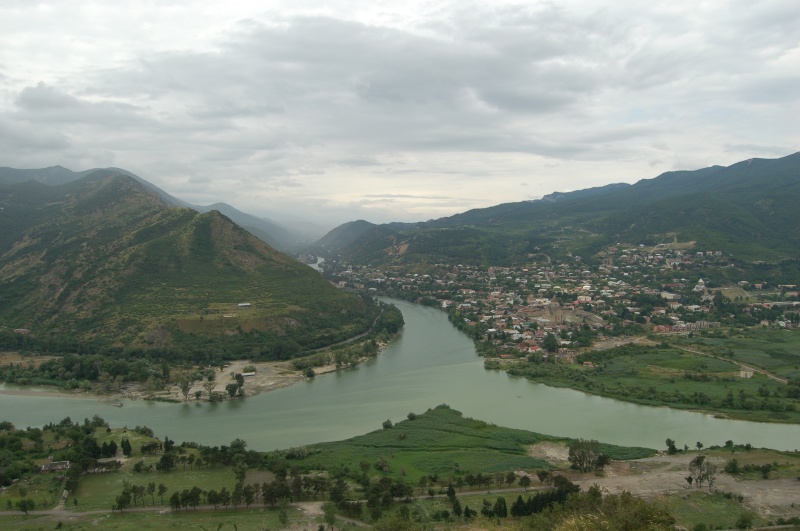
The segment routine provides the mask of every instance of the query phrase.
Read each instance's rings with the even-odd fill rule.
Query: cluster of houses
[[[577,344],[572,339],[577,330],[591,329],[596,340],[634,323],[658,334],[685,333],[720,326],[720,322],[707,319],[717,288],[709,288],[706,281],[690,274],[698,265],[726,267],[731,260],[720,251],[686,251],[659,244],[655,247],[610,247],[599,253],[600,263],[588,267],[579,256],[553,263],[549,258],[518,267],[485,267],[457,264],[440,264],[402,268],[376,269],[363,266],[331,263],[328,273],[339,287],[433,301],[447,311],[456,311],[465,324],[480,331],[482,338],[523,354],[541,352],[544,340],[550,333],[558,337],[560,349],[556,356],[566,361],[574,359]],[[640,295],[651,302],[642,308]],[[766,283],[760,283],[751,287],[765,288]]]

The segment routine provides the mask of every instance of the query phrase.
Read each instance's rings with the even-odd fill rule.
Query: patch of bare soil
[[[528,456],[545,460],[557,466],[568,466],[569,449],[565,443],[548,442],[538,443],[528,447]]]
[[[672,456],[664,455],[640,460],[615,462],[606,469],[604,476],[586,474],[572,479],[584,489],[596,484],[610,493],[617,493],[627,491],[635,495],[647,498],[655,498],[670,494],[688,493],[692,489],[698,488],[689,486],[685,479],[688,474],[688,463],[697,454],[683,454]],[[713,489],[743,495],[745,504],[766,518],[781,516],[800,516],[800,483],[797,479],[741,480],[722,472],[725,462],[722,458],[708,457],[717,467],[719,472]]]
[[[528,447],[528,456],[546,460],[561,469],[559,472],[582,487],[583,491],[596,484],[608,493],[629,492],[637,496],[652,499],[675,494],[687,494],[698,487],[690,487],[686,480],[689,463],[698,454],[694,453],[683,453],[676,455],[658,455],[653,457],[629,461],[615,461],[599,476],[592,473],[582,474],[569,469],[568,448],[565,443],[544,442]],[[715,464],[718,470],[714,490],[738,494],[744,497],[743,503],[767,519],[781,517],[800,516],[800,479],[740,480],[722,472],[726,460],[716,457],[706,457],[709,461]],[[704,485],[702,490],[709,491]]]
[[[32,363],[34,367],[39,367],[44,362],[56,358],[56,356],[44,355],[29,355],[23,356],[16,352],[0,352],[0,366],[15,364],[27,366]]]
[[[645,336],[637,336],[633,337],[609,338],[605,340],[597,342],[593,345],[592,350],[604,350],[628,344],[636,344],[646,346],[654,346],[656,343]]]

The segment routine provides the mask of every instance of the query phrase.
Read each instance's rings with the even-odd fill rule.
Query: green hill
[[[218,211],[263,241],[280,250],[285,251],[296,249],[304,238],[299,233],[288,229],[272,221],[254,216],[240,211],[226,203],[217,203],[207,206],[193,205],[171,195],[142,178],[126,170],[116,168],[96,169],[74,172],[61,166],[55,166],[41,169],[18,169],[6,167],[0,167],[0,185],[6,185],[22,183],[26,181],[36,181],[43,184],[54,186],[71,183],[96,172],[114,172],[132,177],[150,191],[154,192],[168,204],[174,206],[190,208],[202,214],[214,210]]]
[[[377,311],[371,302],[339,292],[310,268],[272,248],[216,211],[200,214],[190,209],[173,207],[134,179],[113,170],[99,170],[78,180],[54,187],[31,181],[0,186],[0,223],[4,228],[0,241],[0,322],[7,337],[10,329],[30,329],[25,341],[49,339],[71,348],[83,347],[168,348],[214,351],[223,356],[284,357],[301,350],[331,343],[367,330]]]
[[[619,184],[561,194],[552,194],[541,200],[496,205],[418,224],[390,224],[381,226],[394,232],[390,246],[374,236],[376,230],[362,233],[333,250],[346,259],[363,263],[438,262],[513,264],[524,262],[530,254],[545,253],[555,256],[574,254],[589,257],[605,246],[618,242],[637,243],[654,243],[677,240],[694,242],[703,249],[721,250],[745,261],[775,261],[798,256],[800,252],[800,233],[796,208],[800,201],[800,153],[774,160],[752,159],[726,167],[714,166],[693,171],[670,172],[629,185]]]

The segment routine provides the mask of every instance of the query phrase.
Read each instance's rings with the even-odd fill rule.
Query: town
[[[577,352],[597,344],[621,344],[613,339],[648,334],[688,335],[699,330],[718,328],[725,325],[797,328],[800,309],[797,286],[793,284],[772,285],[767,281],[738,280],[729,284],[700,277],[701,273],[733,267],[732,258],[721,251],[695,251],[687,244],[662,244],[655,246],[612,246],[598,253],[590,266],[577,256],[555,262],[547,255],[533,255],[529,263],[520,267],[475,266],[443,263],[380,269],[330,260],[325,263],[325,275],[340,288],[357,290],[437,306],[448,312],[454,325],[478,341],[480,354],[507,360],[535,354],[564,363],[574,363]]]

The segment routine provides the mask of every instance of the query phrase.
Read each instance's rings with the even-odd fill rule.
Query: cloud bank
[[[19,167],[65,166],[77,170],[106,165],[127,168],[182,199],[203,205],[223,200],[243,210],[279,219],[292,216],[330,226],[361,217],[375,222],[424,220],[497,203],[535,198],[547,193],[651,177],[663,171],[732,163],[747,158],[784,156],[800,148],[800,3],[778,1],[652,2],[633,7],[613,2],[414,2],[401,5],[390,2],[271,2],[84,2],[3,2],[0,16],[0,165]]]

